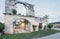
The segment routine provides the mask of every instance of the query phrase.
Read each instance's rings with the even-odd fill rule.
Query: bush
[[[32,25],[33,29],[34,32],[35,30],[37,26],[38,25]]]
[[[48,27],[50,30],[53,26],[53,24],[49,23],[48,26]]]
[[[0,32],[3,32],[4,26],[4,24],[0,22]]]

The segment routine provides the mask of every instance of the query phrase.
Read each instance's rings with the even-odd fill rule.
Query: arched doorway
[[[18,19],[13,22],[14,32],[15,33],[21,33],[30,32],[30,22],[28,20],[21,18],[22,19]]]

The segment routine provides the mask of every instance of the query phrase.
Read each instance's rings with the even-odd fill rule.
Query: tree
[[[35,30],[37,26],[38,25],[32,25],[33,29],[34,32]]]
[[[12,9],[13,16],[14,15],[18,14],[16,13],[18,12],[14,9]]]
[[[45,19],[47,23],[48,20],[48,15],[45,15]]]
[[[53,26],[53,24],[49,23],[48,26],[48,27],[50,30]]]
[[[3,32],[4,26],[4,24],[0,22],[0,32]]]

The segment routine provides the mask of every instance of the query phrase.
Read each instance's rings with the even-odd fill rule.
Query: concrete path
[[[56,34],[51,35],[40,38],[32,38],[35,39],[60,39],[60,33],[56,33]]]

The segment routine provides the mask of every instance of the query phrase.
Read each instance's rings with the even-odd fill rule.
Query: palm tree
[[[49,16],[45,15],[46,23],[48,21],[48,17]]]
[[[48,15],[45,15],[43,18],[43,19],[46,23],[48,20]]]

